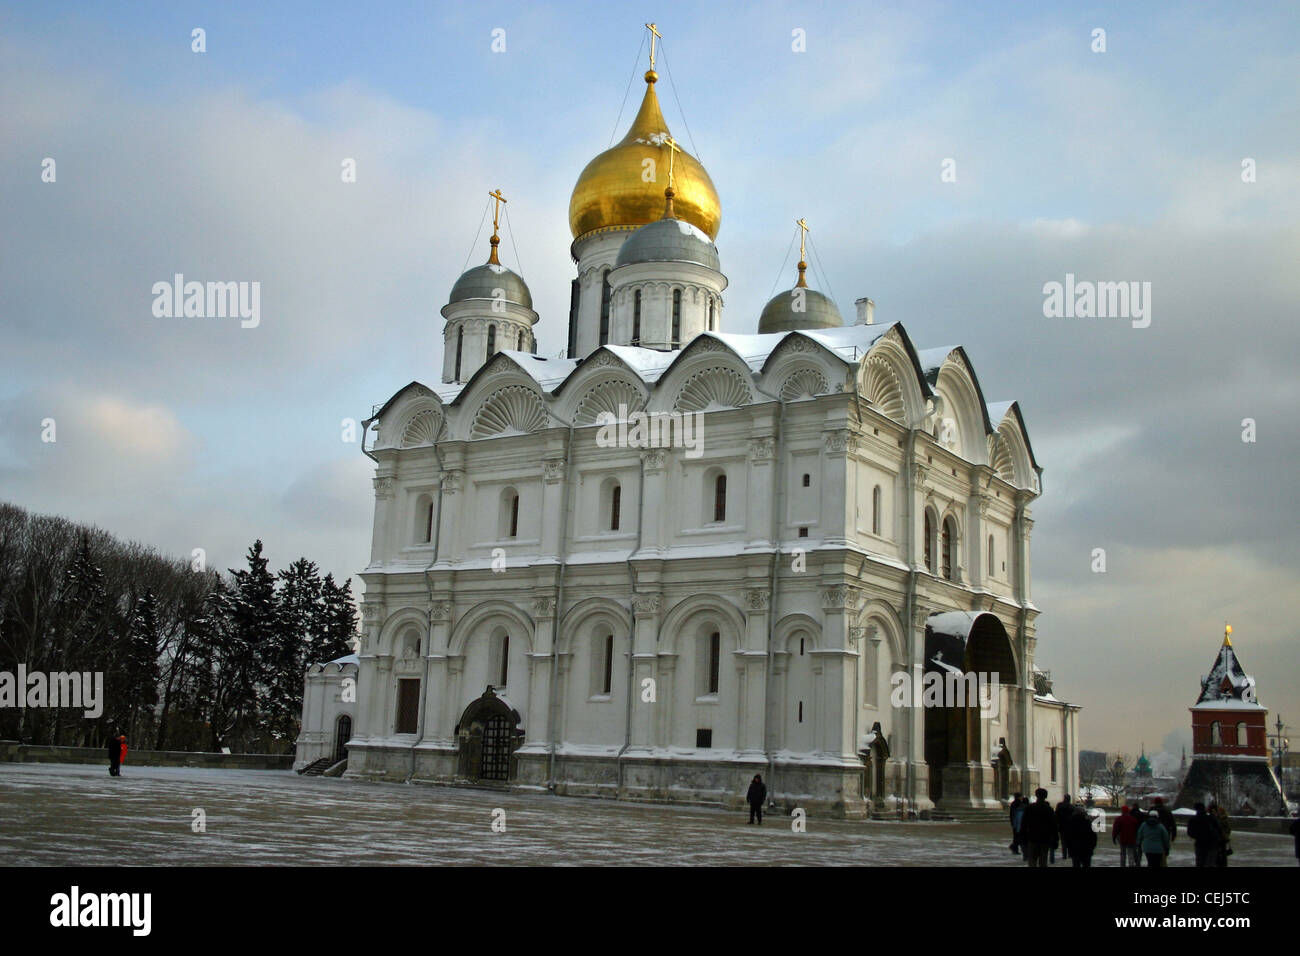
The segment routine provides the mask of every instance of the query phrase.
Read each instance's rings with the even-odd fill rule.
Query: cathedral
[[[793,286],[775,295],[757,317],[724,315],[726,277],[717,245],[722,203],[705,167],[674,141],[660,110],[653,49],[640,108],[622,140],[587,163],[570,196],[573,278],[564,358],[536,355],[537,314],[525,279],[499,263],[496,216],[487,259],[457,279],[444,306],[442,382],[405,384],[367,419],[365,453],[375,461],[373,532],[357,656],[314,671],[298,761],[346,753],[348,778],[484,786],[628,800],[738,806],[753,775],[762,774],[775,805],[846,817],[954,815],[1000,808],[1010,792],[1047,787],[1054,797],[1077,790],[1077,707],[1053,696],[1051,677],[1034,666],[1037,608],[1030,599],[1030,537],[1041,472],[1018,404],[988,399],[962,346],[920,347],[900,322],[876,322],[874,302],[863,296],[847,320],[832,299],[809,285],[803,244]],[[355,681],[354,699],[316,687],[323,680]]]

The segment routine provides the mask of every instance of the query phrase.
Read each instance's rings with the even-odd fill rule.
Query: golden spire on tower
[[[807,287],[805,273],[807,266],[805,251],[805,240],[809,229],[805,219],[801,217],[796,223],[800,230],[800,259],[797,265],[799,275],[796,287]]]
[[[1224,640],[1224,644],[1230,648],[1232,645],[1230,638],[1232,631],[1232,627],[1225,620]]]
[[[499,234],[499,217],[501,205],[507,202],[499,187],[493,192],[488,192],[489,197],[495,201],[493,222],[494,228],[490,241],[491,249],[488,264],[500,265],[498,256]]]

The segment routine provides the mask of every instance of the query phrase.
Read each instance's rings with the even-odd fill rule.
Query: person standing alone
[[[108,738],[106,745],[106,750],[109,761],[109,775],[115,777],[120,775],[121,753],[121,743],[120,736],[115,728]]]
[[[750,808],[750,814],[749,823],[761,825],[763,808],[767,793],[767,789],[761,779],[761,775],[756,774],[749,787],[746,798]]]

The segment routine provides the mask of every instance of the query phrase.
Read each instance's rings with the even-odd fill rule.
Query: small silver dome
[[[615,267],[644,262],[692,262],[720,272],[720,262],[717,248],[702,230],[683,220],[664,218],[640,227],[622,244]]]
[[[499,264],[487,263],[467,270],[454,284],[449,297],[449,304],[468,299],[496,299],[494,290],[502,289],[506,301],[532,309],[532,302],[530,290],[522,278],[512,271]]]
[[[779,293],[768,302],[761,313],[758,330],[759,334],[778,333],[800,330],[838,328],[843,326],[842,316],[833,302],[817,290],[798,287]],[[796,290],[803,292],[803,311],[794,311]]]

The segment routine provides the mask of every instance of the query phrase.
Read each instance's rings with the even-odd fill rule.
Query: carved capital
[[[913,462],[912,467],[912,474],[914,482],[917,487],[923,487],[929,475],[929,467],[921,462]]]
[[[457,469],[445,471],[442,478],[442,487],[445,493],[452,496],[462,490],[464,478],[464,471]]]
[[[360,606],[361,619],[363,626],[372,625],[378,625],[382,623],[383,615],[383,603],[372,601],[363,601]]]
[[[663,448],[655,448],[646,450],[641,454],[647,471],[659,471],[664,469],[667,461],[667,450]]]
[[[1028,542],[1033,528],[1034,522],[1031,518],[1026,516],[1022,518],[1022,525],[1023,537]]]
[[[553,484],[562,480],[565,476],[566,462],[564,458],[554,458],[544,460],[543,464],[544,472],[543,478],[546,483]]]
[[[547,620],[553,618],[555,614],[556,602],[554,598],[547,596],[535,598],[532,603],[532,614],[535,620]]]
[[[450,620],[451,606],[451,601],[440,600],[442,601],[434,601],[431,605],[429,615],[431,621],[438,622],[444,622]]]
[[[766,589],[750,589],[745,591],[745,604],[748,610],[757,612],[760,611],[767,611],[770,606],[770,591]]]
[[[662,608],[662,596],[657,594],[645,594],[641,595],[634,595],[632,601],[635,617],[648,617],[659,613]]]
[[[837,586],[823,589],[822,594],[823,609],[828,611],[847,610],[852,611],[861,608],[862,596],[860,589],[844,586]]]
[[[914,623],[919,627],[924,627],[930,615],[930,609],[919,605],[914,609]]]
[[[775,441],[773,437],[761,437],[750,440],[749,455],[751,461],[755,462],[772,460],[775,453]]]
[[[978,503],[978,508],[981,519],[987,518],[990,509],[992,504],[992,499],[987,495],[980,495]]]
[[[841,429],[824,433],[824,445],[827,453],[838,454],[847,452],[849,443],[849,436],[847,430]]]
[[[373,477],[373,485],[376,499],[386,499],[392,496],[394,481],[393,477],[385,476]]]

